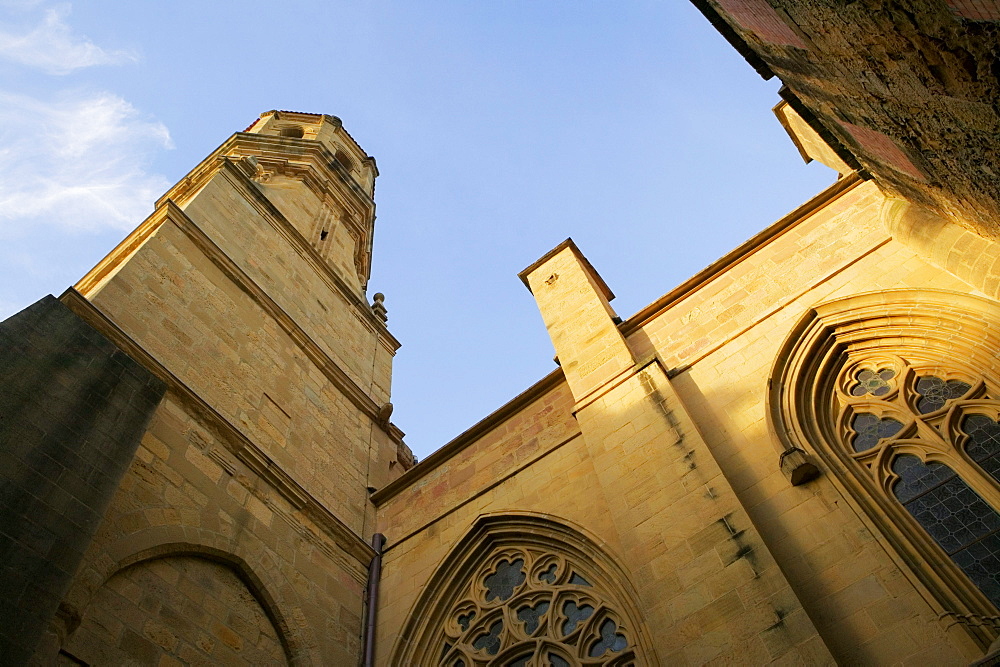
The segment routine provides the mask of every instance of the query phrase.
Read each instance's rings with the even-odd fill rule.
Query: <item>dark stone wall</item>
[[[1000,2],[992,0],[691,0],[763,76],[777,75],[787,87],[790,104],[817,123],[815,130],[856,157],[851,166],[860,166],[886,190],[921,205],[990,239],[1000,238]]]
[[[55,613],[156,408],[166,389],[163,383],[50,295],[0,323],[0,657],[2,664],[23,664],[29,659]]]

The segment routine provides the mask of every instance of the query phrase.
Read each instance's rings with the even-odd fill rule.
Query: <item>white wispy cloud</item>
[[[0,0],[0,8],[15,11],[24,11],[32,9],[42,4],[43,0]]]
[[[64,75],[78,69],[92,66],[118,64],[137,60],[137,56],[130,52],[118,50],[106,50],[96,45],[84,36],[76,35],[65,21],[70,12],[70,5],[60,5],[46,11],[41,23],[26,32],[19,34],[0,27],[0,57],[22,65],[39,69],[53,75]]]
[[[162,123],[147,119],[125,100],[111,93],[61,94],[46,100],[0,91],[0,228],[12,229],[38,224],[57,225],[84,230],[108,228],[130,229],[151,212],[153,201],[170,185],[164,177],[147,171],[149,162],[157,151],[172,147],[169,131]]]

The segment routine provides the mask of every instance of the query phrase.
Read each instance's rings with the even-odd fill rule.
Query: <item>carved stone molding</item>
[[[965,447],[970,415],[995,423],[1000,417],[1000,310],[995,302],[979,297],[946,291],[905,289],[866,293],[825,303],[805,313],[780,350],[769,379],[768,416],[782,451],[800,450],[817,458],[849,503],[860,511],[941,617],[995,619],[997,609],[907,508],[896,492],[901,479],[897,459],[911,465],[944,465],[995,511],[1000,511],[1000,486],[972,460]],[[1000,627],[987,619],[976,624],[959,623],[984,650],[995,638]]]
[[[569,525],[539,514],[483,515],[438,568],[410,612],[409,619],[397,641],[390,663],[474,667],[500,665],[657,665],[642,618],[634,604],[635,593],[618,565],[595,541]]]

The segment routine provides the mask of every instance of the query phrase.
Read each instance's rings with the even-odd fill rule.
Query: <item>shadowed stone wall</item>
[[[199,557],[186,555],[148,560],[122,570],[108,580],[95,597],[86,619],[67,647],[68,653],[91,664],[126,664],[133,661],[142,664],[236,664],[287,665],[287,657],[276,630],[260,601],[234,571],[223,564]]]
[[[137,447],[148,422],[166,389],[162,383],[50,295],[0,324],[0,551],[3,555],[0,573],[0,653],[9,664],[22,663],[31,655],[64,593]]]
[[[869,172],[883,188],[992,239],[1000,238],[1000,153],[996,152],[1000,123],[1000,4],[992,0],[861,0],[850,2],[831,0],[691,0],[766,79],[776,74],[787,87],[786,97],[828,141],[846,151],[846,161]]]

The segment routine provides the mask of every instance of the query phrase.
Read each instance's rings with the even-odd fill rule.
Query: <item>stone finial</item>
[[[380,293],[375,293],[373,297],[373,303],[371,307],[374,314],[383,322],[387,322],[387,310],[384,304],[384,294]]]

